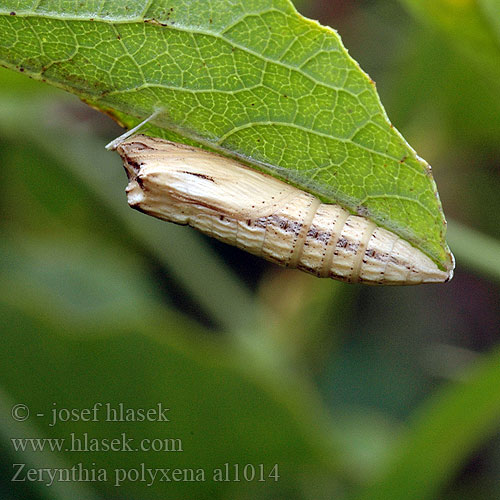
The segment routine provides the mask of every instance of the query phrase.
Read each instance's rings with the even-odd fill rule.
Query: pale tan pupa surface
[[[430,258],[393,233],[380,227],[363,217],[351,214],[338,205],[321,203],[316,197],[270,176],[247,167],[234,160],[192,147],[142,135],[136,135],[121,142],[116,148],[123,160],[129,179],[127,193],[130,206],[154,217],[180,224],[187,224],[213,237],[283,266],[294,267],[321,277],[329,277],[348,282],[395,285],[445,282],[451,280],[452,272],[441,271]]]

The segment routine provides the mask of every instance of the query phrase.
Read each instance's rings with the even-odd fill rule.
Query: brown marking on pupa
[[[358,250],[360,246],[360,243],[358,242],[349,242],[347,249],[353,253],[357,253]]]
[[[142,164],[128,158],[124,166],[128,179],[131,180],[131,177],[136,177],[140,170],[140,168]],[[126,168],[129,167],[131,168]]]
[[[153,149],[150,145],[140,142],[133,142],[135,143],[126,144],[127,150],[135,150],[140,151],[149,150],[154,151],[154,147]],[[121,149],[123,152],[124,150],[121,144],[117,148],[117,150]],[[125,151],[125,155],[127,156],[127,161],[129,160],[128,155]]]
[[[187,171],[182,171],[182,173],[190,175],[207,180],[215,183],[216,182],[214,178],[208,175],[200,173]]]
[[[294,221],[277,215],[273,215],[268,218],[274,225],[278,226],[285,231],[293,233],[297,236],[300,234],[302,226],[302,222]]]
[[[143,178],[139,175],[135,178],[135,180],[142,190],[145,191],[147,190],[145,186],[144,187],[144,182]]]
[[[342,237],[340,237],[337,242],[336,247],[339,248],[346,248],[348,245],[348,240]]]
[[[379,253],[372,249],[368,249],[365,251],[365,255],[368,259],[369,258],[383,262],[387,260],[389,256],[387,253]],[[367,258],[363,260],[366,264]]]
[[[318,230],[315,226],[311,226],[307,234],[306,238],[306,242],[307,244],[307,239],[313,239],[318,241],[325,245],[328,243],[331,237],[331,233],[326,231],[322,231]]]

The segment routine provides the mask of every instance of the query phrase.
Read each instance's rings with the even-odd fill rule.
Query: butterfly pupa
[[[442,271],[429,257],[392,232],[378,226],[366,218],[352,214],[336,204],[325,204],[312,195],[273,177],[245,166],[234,160],[197,148],[143,135],[135,135],[114,146],[122,158],[129,180],[126,190],[129,205],[133,208],[163,220],[191,226],[206,234],[283,266],[299,269],[320,277],[329,277],[353,283],[396,285],[445,282],[451,279],[454,270]]]

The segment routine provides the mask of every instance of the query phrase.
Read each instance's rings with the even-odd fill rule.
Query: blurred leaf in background
[[[488,499],[500,497],[500,441],[498,437],[500,383],[498,345],[500,315],[498,219],[499,203],[500,131],[493,48],[471,63],[476,39],[492,48],[494,29],[481,27],[489,12],[495,13],[495,2],[436,2],[429,11],[393,1],[341,2],[301,2],[300,11],[338,29],[352,56],[370,73],[394,124],[433,167],[446,213],[453,217],[449,241],[459,260],[455,279],[444,287],[370,288],[317,279],[275,267],[181,227],[165,224],[128,209],[123,191],[127,180],[119,160],[102,148],[121,129],[72,98],[7,70],[0,71],[0,323],[1,337],[0,370],[2,475],[0,494],[6,499],[193,498],[250,499],[450,498]],[[156,483],[151,488],[138,481],[125,481],[119,488],[105,482],[63,482],[47,488],[42,482],[11,482],[13,463],[27,463],[29,467],[68,467],[80,462],[106,468],[170,467],[214,469],[228,463],[279,466],[280,480]],[[12,437],[68,437],[72,432],[102,438],[180,438],[184,452],[88,453],[15,452]],[[163,403],[170,408],[171,422],[63,422],[53,427],[48,425],[52,408],[86,408],[99,401],[139,408]],[[16,423],[9,412],[19,402],[47,416]],[[459,6],[484,9],[460,18],[460,29],[450,21]]]

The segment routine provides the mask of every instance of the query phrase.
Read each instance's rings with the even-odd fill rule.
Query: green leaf
[[[382,500],[391,499],[422,500],[436,498],[439,490],[481,443],[499,427],[500,411],[500,393],[497,388],[500,377],[500,353],[496,351],[486,356],[464,374],[464,380],[447,386],[426,402],[411,422],[407,433],[398,443],[397,448],[382,475],[373,483],[368,484],[361,495],[354,497],[358,500]]]
[[[339,203],[351,211],[368,217],[380,225],[394,231],[429,255],[443,268],[451,267],[451,257],[445,241],[445,221],[429,165],[419,158],[389,121],[377,95],[374,83],[349,56],[335,32],[299,15],[288,0],[256,0],[252,2],[217,0],[211,2],[143,0],[97,2],[90,0],[80,2],[4,0],[0,8],[0,63],[74,93],[94,106],[120,118],[128,126],[160,108],[165,110],[153,123],[159,127],[196,141],[206,146],[229,154],[311,192],[326,202]]]
[[[500,48],[500,0],[479,0],[479,5],[484,15],[490,24],[493,31],[496,37],[497,44]]]
[[[500,2],[496,0],[409,0],[401,0],[413,13],[427,23],[432,25],[447,34],[456,49],[462,54],[487,77],[491,85],[497,86],[500,78]]]
[[[22,402],[31,407],[33,429],[22,430],[11,425],[10,408],[0,404],[0,445],[13,454],[12,463],[36,462],[30,466],[47,467],[55,460],[68,468],[81,462],[87,468],[106,468],[109,480],[81,484],[104,498],[115,498],[117,490],[121,498],[206,498],[207,488],[211,498],[275,498],[280,495],[261,494],[269,488],[297,489],[302,484],[344,475],[338,444],[340,440],[314,391],[309,391],[297,376],[280,377],[276,372],[256,369],[256,360],[213,335],[167,306],[159,307],[155,296],[147,293],[143,270],[135,258],[116,259],[118,250],[88,239],[78,245],[62,236],[57,241],[47,236],[43,238],[3,239],[0,245],[0,263],[11,263],[0,266],[0,322],[2,326],[2,348],[0,352],[0,396],[8,395],[14,404]],[[155,452],[150,450],[127,452],[100,452],[93,448],[32,455],[13,450],[10,439],[21,437],[61,437],[69,440],[72,432],[80,440],[87,433],[89,439],[114,439],[125,433],[137,446],[143,440],[173,438],[182,440],[183,452]],[[97,402],[117,408],[122,403],[125,408],[156,408],[159,403],[170,410],[168,423],[148,419],[114,421],[101,412],[95,421],[67,419],[51,426],[53,409],[90,408]],[[204,468],[206,481],[156,481],[150,486],[139,480],[124,481],[118,489],[114,485],[114,469],[139,469],[142,462],[149,468]],[[212,471],[226,463],[265,464],[266,470],[278,462],[281,476],[279,483],[253,481],[260,494],[243,494],[250,485],[244,481],[212,481]],[[47,261],[55,257],[61,267],[45,269]],[[103,322],[102,309],[108,310],[109,319]],[[46,490],[46,486],[35,481],[34,486]]]
[[[488,235],[461,224],[456,221],[450,221],[450,226],[449,237],[456,252],[457,257],[462,261],[464,265],[490,279],[500,282],[500,264],[498,256],[500,255],[500,241]]]

